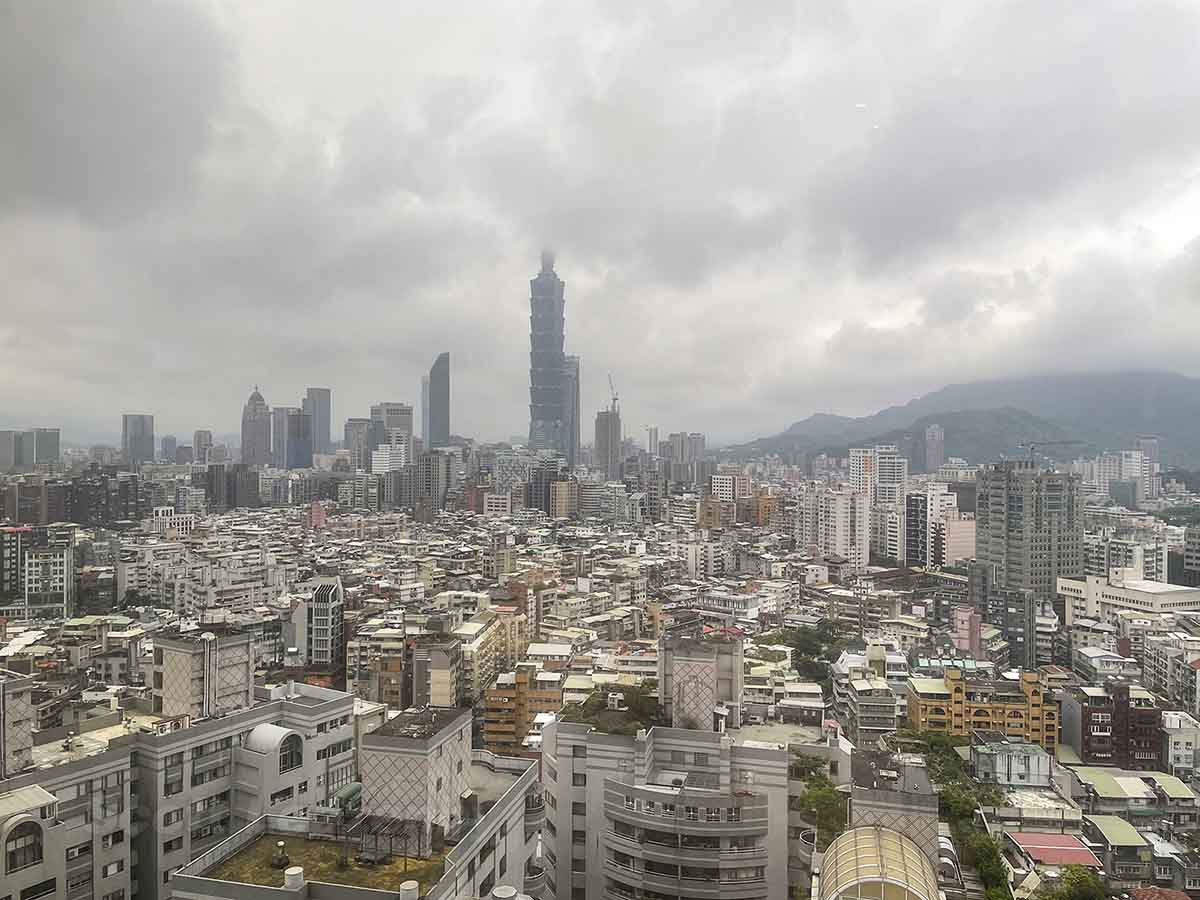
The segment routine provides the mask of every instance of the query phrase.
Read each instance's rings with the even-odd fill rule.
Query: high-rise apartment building
[[[122,455],[131,465],[139,465],[144,462],[152,462],[154,458],[155,448],[153,415],[125,414],[122,418]]]
[[[161,440],[161,449],[160,456],[162,460],[167,463],[174,463],[178,446],[177,439],[174,435],[166,435]]]
[[[423,436],[426,442],[426,449],[435,449],[450,446],[450,352],[443,352],[438,356],[429,372],[429,414],[428,431]]]
[[[869,562],[870,507],[867,494],[853,491],[836,491],[820,484],[807,484],[801,491],[797,504],[796,537],[798,545],[815,545],[821,552],[837,554],[847,559],[854,571],[863,571]]]
[[[194,461],[199,464],[206,464],[210,461],[209,456],[214,444],[212,431],[207,429],[199,429],[194,432],[192,445],[194,456]]]
[[[564,452],[569,470],[573,469],[577,463],[581,439],[580,371],[580,356],[567,354],[564,358],[564,425],[565,443]]]
[[[531,449],[565,452],[567,448],[564,402],[565,359],[564,350],[564,283],[554,271],[554,255],[548,251],[542,253],[540,273],[530,282],[531,297],[530,302],[530,422],[528,444]]]
[[[241,428],[241,462],[251,466],[267,466],[272,464],[272,418],[270,409],[256,386],[244,405]]]
[[[593,466],[602,473],[609,482],[621,479],[622,447],[622,428],[618,403],[614,397],[609,408],[598,412],[595,419],[595,433]]]
[[[312,417],[312,444],[314,453],[327,454],[332,453],[331,424],[331,392],[329,388],[309,387],[306,392],[306,396],[302,399],[302,410]]]
[[[945,462],[944,429],[939,424],[931,424],[925,430],[925,472],[936,472]]]
[[[436,451],[422,453],[417,460],[416,475],[416,497],[427,500],[434,510],[440,510],[444,508],[447,493],[451,487],[454,475],[453,466],[454,457],[449,454]]]
[[[658,426],[649,426],[647,429],[647,453],[652,457],[657,457],[659,454],[659,431]]]
[[[1080,578],[1083,573],[1083,501],[1080,477],[1076,475],[1039,470],[1032,461],[1009,460],[983,467],[977,477],[976,556],[978,563],[990,569],[993,583],[1002,588],[1032,591],[1037,600],[1053,600],[1056,596],[1056,581],[1059,577]]]

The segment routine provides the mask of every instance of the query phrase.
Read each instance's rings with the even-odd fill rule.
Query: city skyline
[[[581,410],[603,406],[609,370],[622,386],[627,421],[701,428],[721,442],[767,434],[818,410],[860,415],[947,384],[1015,373],[1097,369],[1116,359],[1171,359],[1186,375],[1200,374],[1187,344],[1199,250],[1191,217],[1200,187],[1191,177],[1200,131],[1176,115],[1200,99],[1200,62],[1191,45],[1200,9],[1181,7],[1079,9],[1037,22],[987,6],[955,8],[933,38],[918,7],[823,15],[793,9],[640,11],[574,10],[546,17],[533,7],[478,12],[465,33],[452,7],[411,23],[400,8],[369,16],[323,7],[293,17],[237,5],[221,16],[195,3],[112,14],[45,3],[3,35],[11,79],[41,85],[38,93],[5,97],[7,120],[29,122],[6,157],[0,262],[9,278],[0,385],[3,427],[62,424],[65,436],[113,441],[122,406],[156,413],[160,431],[236,433],[241,402],[256,382],[266,397],[291,397],[313,382],[336,392],[334,426],[381,394],[415,403],[431,351],[449,350],[455,360],[456,432],[492,441],[525,430],[528,275],[542,246],[554,246],[571,290],[571,348],[585,357]],[[678,33],[723,35],[690,53],[671,39]],[[1078,354],[1078,326],[1087,318],[1106,322]],[[106,80],[75,77],[70,63],[108,66]],[[954,352],[927,352],[934,331]],[[75,53],[48,52],[70,32]],[[280,59],[278,34],[301,51]],[[323,78],[299,61],[321,57]],[[180,66],[163,65],[164,41]]]

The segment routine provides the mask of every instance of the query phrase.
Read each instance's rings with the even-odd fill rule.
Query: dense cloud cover
[[[1200,206],[1200,7],[1192,3],[529,3],[0,3],[0,192],[0,425],[63,422],[65,441],[118,436],[121,411],[154,412],[159,432],[234,431],[254,383],[271,404],[295,405],[309,383],[333,388],[335,428],[379,399],[419,402],[419,378],[442,349],[453,354],[453,431],[493,440],[527,428],[528,286],[543,245],[553,245],[567,289],[567,348],[583,356],[585,424],[604,400],[612,371],[632,436],[645,424],[707,431],[719,440],[773,432],[813,411],[864,412],[949,383],[1012,373],[1158,367],[1200,375],[1192,347],[1200,314],[1200,251],[1193,214]]]

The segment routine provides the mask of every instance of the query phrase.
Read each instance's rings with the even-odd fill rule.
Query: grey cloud
[[[489,439],[522,432],[527,421],[528,287],[542,245],[555,245],[567,287],[567,346],[583,355],[585,417],[603,403],[613,371],[633,433],[645,424],[704,430],[723,440],[770,432],[816,409],[860,413],[956,380],[1165,354],[1191,367],[1180,343],[1195,325],[1196,245],[1164,263],[1161,246],[1181,243],[1179,233],[1128,238],[1191,186],[1200,156],[1200,127],[1184,113],[1200,101],[1200,62],[1192,48],[1200,13],[1187,5],[908,4],[729,4],[609,4],[592,10],[532,5],[488,13],[472,5],[413,13],[390,4],[311,7],[285,17],[268,7],[194,5],[10,4],[0,31],[0,113],[27,126],[0,146],[0,264],[9,300],[0,323],[0,409],[18,425],[50,410],[82,431],[112,435],[124,407],[156,411],[161,430],[234,429],[248,387],[258,381],[270,403],[291,403],[309,382],[333,387],[335,418],[361,414],[374,399],[416,399],[420,375],[443,348],[454,355],[455,430]]]

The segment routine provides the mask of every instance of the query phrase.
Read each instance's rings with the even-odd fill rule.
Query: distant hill
[[[1015,445],[1024,441],[1078,439],[1084,444],[1047,452],[1062,459],[1097,450],[1128,447],[1139,432],[1159,435],[1164,461],[1182,464],[1200,462],[1200,380],[1168,372],[1137,371],[1112,373],[1032,376],[950,385],[899,406],[888,407],[872,415],[856,418],[820,413],[796,422],[782,433],[730,449],[734,452],[839,451],[853,444],[901,443],[906,434],[923,434],[926,425],[936,422],[946,430],[945,453],[978,462],[1018,453]]]

